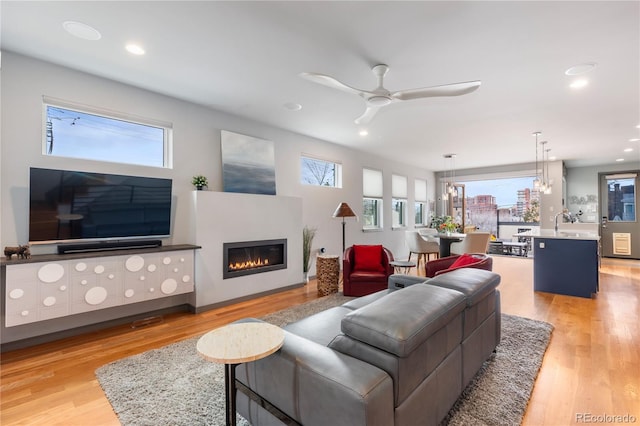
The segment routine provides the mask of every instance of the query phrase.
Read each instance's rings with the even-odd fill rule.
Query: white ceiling
[[[1,48],[28,55],[263,122],[274,126],[434,170],[446,169],[443,154],[455,153],[457,169],[533,162],[535,158],[533,131],[542,131],[551,155],[573,167],[615,163],[615,158],[640,161],[640,143],[628,141],[640,135],[640,42],[640,1],[428,2],[282,2],[144,1],[138,2],[62,1],[28,2],[1,1]],[[369,68],[381,62],[391,66],[384,85],[391,91],[481,79],[483,85],[473,93],[458,97],[422,99],[392,104],[381,111],[367,127],[370,135],[362,137],[354,120],[364,112],[365,102],[356,96],[312,83],[298,76],[303,71],[328,74],[353,87],[372,90],[377,83]],[[590,84],[579,92],[568,87],[573,78],[563,74],[570,66],[593,61],[598,66],[586,75]],[[72,37],[61,25],[68,20],[83,22],[99,30],[103,37],[96,42]],[[140,42],[147,54],[136,58],[123,49],[128,41]],[[291,111],[282,105],[292,102],[302,104],[301,111]]]

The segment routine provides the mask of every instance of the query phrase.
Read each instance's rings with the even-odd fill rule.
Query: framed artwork
[[[222,166],[224,191],[228,192],[276,195],[274,146],[274,142],[270,141],[222,130],[221,135]]]

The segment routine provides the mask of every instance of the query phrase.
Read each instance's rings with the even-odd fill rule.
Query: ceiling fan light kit
[[[354,88],[345,84],[330,76],[317,73],[307,72],[301,73],[300,76],[310,81],[329,87],[357,95],[363,98],[366,103],[366,110],[361,116],[355,119],[355,124],[366,124],[372,120],[380,108],[395,102],[432,97],[458,96],[470,93],[479,88],[481,84],[479,80],[467,82],[413,89],[391,92],[384,87],[384,77],[390,68],[384,64],[377,64],[372,69],[373,74],[377,77],[378,82],[378,86],[371,91]]]

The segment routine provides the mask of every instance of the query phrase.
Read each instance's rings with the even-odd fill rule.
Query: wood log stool
[[[318,255],[316,262],[316,271],[318,296],[326,296],[333,293],[337,293],[339,288],[339,280],[340,268],[339,261],[340,257],[337,255]]]

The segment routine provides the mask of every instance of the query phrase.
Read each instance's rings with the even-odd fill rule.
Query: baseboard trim
[[[223,301],[208,305],[197,307],[191,306],[191,312],[196,314],[219,308],[227,306],[249,300],[282,292],[301,287],[307,284],[303,282],[275,289],[236,298]]]

